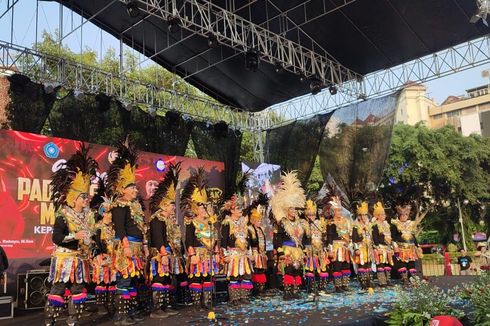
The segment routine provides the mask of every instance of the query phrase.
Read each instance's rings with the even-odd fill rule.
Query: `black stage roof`
[[[339,7],[346,0],[312,0],[308,1],[286,0],[233,0],[235,9],[245,7],[235,13],[257,24],[292,8],[298,8],[288,12],[286,26],[293,29],[285,36],[296,41],[299,33],[305,47],[311,42],[310,37],[344,66],[362,75],[398,65],[485,35],[490,30],[480,22],[473,24],[468,21],[476,11],[476,0],[357,0],[327,14],[320,14]],[[123,42],[148,56],[161,52],[152,59],[157,63],[181,76],[192,76],[185,78],[188,82],[224,104],[248,111],[260,111],[272,105],[310,92],[309,83],[300,82],[299,77],[288,71],[278,75],[273,64],[262,62],[256,72],[245,70],[243,53],[223,45],[209,50],[206,37],[183,30],[175,34],[169,33],[166,22],[154,16],[146,17],[143,13],[134,19],[128,16],[124,2],[110,0],[55,0],[87,18],[94,16],[90,21],[118,38],[122,35]],[[280,31],[281,18],[269,20],[268,29],[276,33]],[[231,0],[216,0],[211,3],[224,7]],[[213,64],[209,68],[203,69],[209,62]],[[299,25],[302,32],[298,31],[294,24]]]

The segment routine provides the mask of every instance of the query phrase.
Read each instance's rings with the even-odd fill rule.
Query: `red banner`
[[[5,250],[9,259],[26,258],[38,258],[49,257],[53,247],[51,239],[52,226],[55,219],[55,211],[50,199],[51,194],[50,179],[53,172],[67,159],[73,154],[78,146],[78,141],[7,130],[0,130],[0,244]],[[192,169],[202,166],[209,174],[209,185],[216,195],[220,194],[224,186],[224,164],[220,162],[207,161],[145,152],[140,152],[137,173],[137,186],[144,199],[148,199],[165,173],[166,167],[170,162],[181,162],[182,171],[180,177],[181,182],[188,178]],[[99,162],[99,176],[109,169],[111,159],[114,155],[112,147],[92,144],[89,154]],[[92,180],[91,194],[96,190],[96,180]]]

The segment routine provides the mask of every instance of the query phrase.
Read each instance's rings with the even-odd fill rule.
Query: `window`
[[[448,118],[458,116],[460,115],[460,111],[462,110],[454,110],[456,111],[447,112],[447,116]]]

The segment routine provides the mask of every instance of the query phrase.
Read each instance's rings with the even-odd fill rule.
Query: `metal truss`
[[[130,78],[125,75],[115,74],[104,70],[54,56],[41,53],[31,49],[19,47],[5,42],[0,41],[0,71],[15,71],[27,76],[34,82],[55,87],[60,86],[68,90],[79,92],[95,94],[102,93],[115,98],[127,106],[132,105],[142,105],[153,112],[162,112],[174,110],[197,120],[213,122],[225,121],[233,128],[243,130],[257,130],[257,123],[255,117],[251,114],[231,107],[220,104],[206,97],[144,83],[138,80]]]
[[[181,27],[200,35],[207,37],[214,35],[219,42],[235,49],[240,49],[244,52],[250,50],[256,50],[261,59],[272,64],[280,64],[284,69],[299,75],[318,78],[326,85],[336,85],[342,91],[353,96],[358,96],[361,90],[358,81],[362,79],[361,75],[343,66],[324,50],[318,49],[313,50],[251,22],[234,13],[205,0],[137,0],[140,10],[163,20],[178,19]],[[130,0],[119,0],[127,4]],[[342,6],[346,5],[344,0]]]
[[[488,63],[490,62],[490,36],[485,36],[433,54],[390,68],[366,75],[362,81],[362,91],[359,96],[351,96],[340,92],[333,96],[325,90],[316,95],[306,95],[272,106],[261,113],[261,119],[267,120],[263,124],[270,128],[288,123],[294,120],[306,118],[321,113],[325,113],[346,105],[370,98],[389,94],[402,88],[410,82],[425,82]]]

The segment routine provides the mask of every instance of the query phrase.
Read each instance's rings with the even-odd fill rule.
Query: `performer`
[[[421,250],[418,246],[417,241],[415,236],[416,228],[415,222],[410,220],[409,216],[411,209],[411,205],[406,205],[402,206],[395,206],[398,214],[398,218],[391,221],[392,225],[391,230],[396,261],[395,262],[396,269],[405,285],[408,285],[409,277],[408,272],[410,276],[414,276],[418,272],[415,268],[415,262],[422,254]]]
[[[252,277],[253,286],[255,295],[261,295],[264,293],[267,280],[266,276],[267,264],[268,260],[266,248],[266,242],[265,231],[262,225],[262,221],[264,214],[264,209],[268,202],[268,197],[264,194],[260,193],[258,199],[253,202],[247,209],[247,215],[249,219],[248,234],[252,251],[252,262],[254,271]]]
[[[173,292],[172,279],[175,276],[183,278],[181,274],[185,274],[184,265],[182,258],[182,252],[180,228],[175,224],[176,206],[175,208],[176,192],[180,170],[180,162],[176,165],[170,164],[167,172],[164,178],[158,185],[156,190],[150,199],[150,210],[152,214],[150,220],[151,248],[150,279],[152,284],[153,298],[153,311],[150,316],[152,318],[165,318],[178,313],[175,311],[168,311],[168,307],[170,303],[170,294]]]
[[[334,217],[327,223],[327,240],[329,247],[329,255],[331,259],[331,263],[334,281],[335,290],[336,292],[349,291],[348,287],[351,273],[350,268],[350,239],[352,231],[352,226],[350,221],[342,215],[342,206],[338,197],[334,197],[330,203],[331,205],[331,215]]]
[[[248,222],[242,211],[243,199],[238,194],[234,194],[229,200],[225,201],[223,208],[224,219],[221,228],[221,247],[223,251],[224,263],[224,271],[229,281],[229,304],[236,305],[241,301],[246,303],[253,287],[251,280],[253,269],[249,253],[250,246],[248,234]]]
[[[112,268],[113,262],[115,232],[112,221],[111,206],[112,202],[107,196],[106,198],[104,181],[100,180],[98,190],[91,202],[92,208],[97,212],[98,220],[95,225],[95,242],[96,248],[94,256],[92,260],[92,280],[96,285],[95,289],[97,310],[99,314],[103,315],[109,313],[113,314],[115,312],[114,299],[116,289],[115,285],[116,279],[116,274]]]
[[[193,172],[184,189],[181,196],[181,209],[185,217],[184,220],[186,227],[186,236],[185,245],[188,258],[187,265],[187,270],[189,278],[189,287],[193,303],[196,308],[200,305],[204,308],[209,308],[212,298],[213,285],[212,280],[213,276],[218,272],[218,261],[217,234],[215,229],[216,217],[213,212],[207,196],[206,188],[205,171],[200,167],[197,172]]]
[[[117,156],[108,171],[107,184],[109,195],[115,198],[111,210],[115,233],[113,262],[116,275],[116,284],[117,294],[116,301],[117,311],[115,319],[117,325],[130,325],[144,320],[136,309],[139,283],[143,282],[145,261],[148,254],[147,232],[144,217],[143,209],[137,198],[136,177],[135,173],[137,157],[137,153],[133,144],[126,142],[120,142],[117,146]]]
[[[271,200],[271,205],[273,214],[278,224],[275,242],[275,248],[279,257],[279,261],[278,268],[282,270],[284,291],[284,299],[288,300],[299,297],[299,288],[302,283],[302,276],[304,261],[303,244],[305,232],[304,227],[297,214],[296,208],[303,208],[305,204],[305,195],[297,176],[297,172],[290,172],[285,174],[281,177],[282,183],[274,195]]]
[[[88,156],[88,148],[80,143],[80,147],[74,155],[57,171],[52,176],[52,199],[56,212],[56,217],[53,229],[52,239],[55,248],[52,254],[50,270],[48,280],[53,283],[47,300],[45,325],[55,325],[65,302],[63,296],[67,287],[71,290],[71,299],[68,303],[68,310],[69,316],[67,320],[67,325],[77,325],[86,299],[86,295],[84,283],[90,282],[89,266],[91,237],[93,233],[94,218],[92,212],[88,210],[90,178],[96,174],[97,162]]]
[[[392,240],[390,228],[390,224],[386,220],[386,214],[382,202],[377,202],[374,206],[373,215],[376,219],[372,227],[372,238],[374,246],[374,257],[376,265],[378,282],[380,287],[384,287],[390,284],[390,280],[393,263],[393,257],[394,253],[392,247]]]
[[[328,281],[328,265],[330,262],[328,258],[328,253],[326,249],[326,239],[327,223],[323,217],[317,218],[317,205],[311,200],[307,200],[306,203],[305,213],[306,223],[304,224],[306,232],[306,243],[305,250],[306,256],[305,275],[309,282],[310,287],[309,291],[313,291],[319,284],[318,290],[325,291]]]
[[[351,262],[357,266],[357,274],[362,290],[366,290],[371,287],[371,265],[373,256],[372,237],[371,225],[368,213],[368,205],[366,202],[362,202],[360,206],[357,207],[357,219],[353,225],[352,234],[352,241],[354,248],[354,254]]]

